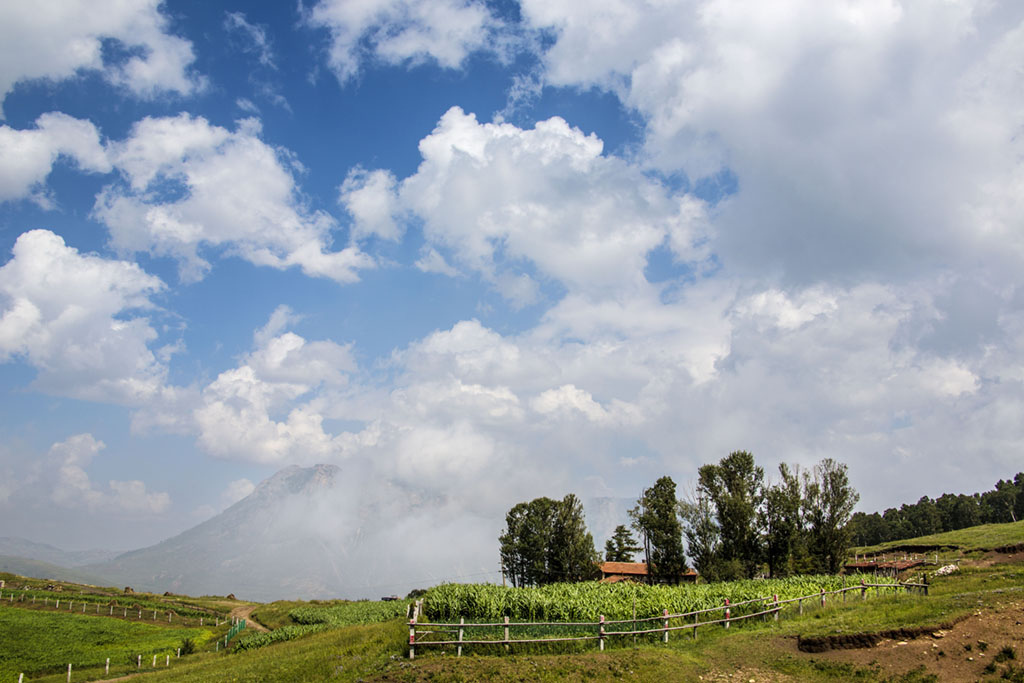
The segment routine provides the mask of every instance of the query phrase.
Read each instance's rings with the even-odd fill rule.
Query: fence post
[[[458,640],[457,653],[457,657],[461,657],[462,651],[462,643],[464,636],[464,617],[460,617],[460,626],[458,630]]]
[[[693,640],[696,640],[697,636],[697,635],[698,614],[694,613],[694,625],[692,630],[692,634]]]
[[[798,598],[798,611],[799,615],[803,615],[803,607],[802,603],[804,598],[800,597],[802,598]]]
[[[730,618],[731,616],[730,603],[728,598],[725,598],[725,622],[724,626],[727,630],[730,626]]]
[[[779,619],[779,599],[778,594],[774,594],[774,620],[777,622]]]
[[[924,585],[924,594],[927,598],[929,591],[929,587],[928,574],[926,573],[925,572],[923,581]]]
[[[861,589],[862,601],[867,599],[866,598],[866,593],[867,589],[866,587],[864,578],[861,578]]]
[[[604,624],[605,620],[605,616],[602,614],[599,619],[599,650],[604,652],[605,644],[605,628]]]
[[[141,669],[141,655],[140,653],[137,657],[137,668],[140,669]]]
[[[67,675],[67,682],[70,683],[71,679],[72,669],[72,664],[70,663],[68,664]]]
[[[170,657],[169,655],[166,655],[165,667],[169,667],[169,663]]]
[[[414,660],[415,654],[415,640],[416,622],[416,618],[414,615],[409,622],[409,658]]]
[[[106,676],[110,675],[109,674],[110,657],[106,658],[105,669],[105,676]]]
[[[669,623],[668,616],[668,612],[667,608],[663,608],[663,621],[664,625],[663,642],[668,644],[669,637],[669,633],[668,629]]]
[[[820,589],[820,597],[821,607],[824,608],[826,603],[826,595],[824,589]]]
[[[507,653],[510,649],[509,640],[509,617],[505,615],[504,620],[504,635],[505,649]]]
[[[156,667],[156,663],[157,655],[154,654],[153,657],[152,664],[152,668],[154,668]]]
[[[843,583],[842,585],[843,589],[842,593],[843,601],[845,604],[847,598],[846,593],[846,577],[844,573],[843,578]]]

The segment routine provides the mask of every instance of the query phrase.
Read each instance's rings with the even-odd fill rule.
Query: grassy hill
[[[851,551],[860,554],[869,554],[900,551],[913,552],[929,552],[933,550],[952,549],[968,552],[1009,549],[1024,543],[1024,521],[1008,523],[983,525],[909,539],[896,540],[872,546],[857,547]]]
[[[455,658],[453,648],[419,648],[416,660],[408,660],[408,625],[402,617],[392,618],[383,603],[313,602],[279,602],[256,606],[252,616],[275,632],[294,631],[286,638],[260,638],[269,644],[248,650],[234,645],[250,636],[241,635],[226,652],[221,646],[228,624],[185,635],[195,624],[134,623],[92,615],[37,613],[0,599],[0,680],[18,680],[11,674],[32,667],[26,680],[54,683],[67,680],[64,660],[77,655],[72,681],[102,680],[101,662],[111,655],[121,674],[132,671],[131,657],[143,654],[147,682],[256,681],[368,681],[501,680],[575,681],[629,678],[646,681],[709,680],[831,681],[848,680],[923,683],[942,680],[1024,680],[1024,644],[1020,639],[1019,622],[1024,620],[1024,562],[1006,554],[962,561],[960,572],[932,578],[930,595],[874,591],[862,602],[858,591],[820,607],[816,600],[804,601],[802,614],[795,604],[786,608],[780,620],[751,620],[727,630],[719,626],[703,627],[695,640],[679,631],[669,642],[617,639],[602,653],[589,644],[514,646],[510,655],[493,646],[467,647],[465,657]],[[64,584],[61,596],[78,600],[131,600],[168,609],[175,605],[227,615],[231,610],[251,610],[255,605],[214,596],[120,595],[117,590]],[[1024,542],[1024,523],[987,526],[912,540],[912,544],[956,548],[968,554]],[[198,644],[197,652],[163,664],[186,636]],[[11,584],[37,589],[45,582],[2,575]],[[824,653],[801,650],[806,643],[824,643]],[[301,617],[323,612],[332,619],[303,621]],[[48,655],[38,650],[44,645],[57,653]],[[151,667],[154,653],[160,665]],[[318,627],[303,630],[307,622]]]
[[[19,557],[0,555],[0,571],[16,575],[41,579],[53,579],[75,583],[99,585],[105,583],[103,579],[89,572],[55,565],[47,562]]]

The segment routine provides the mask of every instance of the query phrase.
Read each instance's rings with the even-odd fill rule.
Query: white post
[[[141,669],[141,655],[140,653],[137,657],[137,668]]]
[[[605,627],[604,625],[605,619],[604,615],[600,615],[599,628],[599,650],[604,652],[605,644]]]
[[[156,616],[156,610],[153,610],[153,619],[155,622]]]
[[[203,619],[201,616],[200,621],[200,626],[203,626]]]
[[[669,635],[668,626],[669,628],[668,612],[667,608],[663,608],[663,621],[664,625],[663,642],[668,643]]]
[[[70,683],[71,679],[72,668],[72,664],[70,663],[68,664],[67,675],[67,682]]]
[[[505,648],[507,652],[509,649],[509,617],[505,615],[504,620],[504,632]]]
[[[59,601],[60,603],[59,597],[56,601],[55,609],[59,609]]]
[[[156,664],[157,655],[154,654],[153,657],[152,664],[152,668],[155,668]]]
[[[172,613],[168,612],[168,623],[172,622],[171,621],[171,614]]]
[[[457,653],[457,657],[461,657],[462,651],[462,643],[464,635],[464,617],[460,617],[460,626],[458,630],[458,638]]]
[[[726,629],[730,628],[730,620],[731,616],[730,603],[728,598],[725,598],[725,622],[724,626]]]
[[[168,654],[166,657],[166,661],[165,666],[168,667],[169,667],[169,660],[170,658]]]
[[[180,648],[178,648],[177,651],[176,657],[179,658],[180,658]]]
[[[105,669],[105,675],[109,675],[110,657],[106,658]]]
[[[24,674],[20,672],[19,676],[18,683],[23,683],[23,678]]]

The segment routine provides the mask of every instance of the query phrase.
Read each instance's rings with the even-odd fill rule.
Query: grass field
[[[149,664],[153,654],[175,656],[177,647],[188,637],[198,645],[209,639],[213,631],[197,628],[170,628],[88,615],[59,613],[0,606],[0,681],[16,680],[19,673],[25,673],[33,680],[40,674],[65,671],[68,663],[73,663],[76,670],[104,665],[107,657],[111,658],[112,670],[134,669],[139,654]]]
[[[1018,522],[982,525],[959,530],[908,539],[891,541],[873,546],[865,546],[852,549],[850,553],[866,554],[881,553],[893,548],[912,547],[942,547],[959,549],[964,552],[986,551],[1001,547],[1024,543],[1024,520]]]
[[[1024,655],[1024,636],[1018,623],[1024,620],[1024,562],[989,555],[951,575],[933,578],[929,595],[873,593],[863,602],[857,592],[847,593],[847,601],[831,600],[824,609],[805,602],[803,616],[792,605],[777,622],[754,620],[727,630],[712,626],[701,629],[696,640],[674,633],[667,644],[656,642],[623,643],[602,653],[594,647],[536,654],[514,646],[510,654],[492,654],[496,646],[467,647],[463,657],[455,659],[453,649],[418,649],[416,660],[408,660],[408,627],[403,618],[361,625],[344,625],[352,620],[386,618],[383,605],[339,601],[270,603],[255,610],[258,621],[273,629],[296,624],[295,613],[318,620],[332,614],[334,623],[325,630],[249,651],[203,652],[172,661],[170,668],[148,671],[147,682],[259,681],[588,681],[627,678],[646,681],[711,680],[836,681],[888,681],[894,683],[933,683],[939,680],[1024,680],[1024,670],[1017,664]],[[96,649],[83,660],[100,664],[113,653],[99,652],[104,642],[119,649],[121,660],[136,654],[170,653],[184,637],[184,630],[89,616],[41,613],[0,606],[0,615],[15,622],[0,624],[0,683],[11,679],[10,657],[53,673],[30,676],[29,681],[64,682],[68,651],[55,649],[51,658],[37,652],[53,639],[67,641],[74,628],[83,628]],[[921,628],[928,632],[966,617],[942,642],[926,636],[900,649],[893,640],[856,658],[808,654],[796,648],[797,637],[839,636]],[[948,543],[979,555],[978,550],[1024,542],[1024,524],[992,525],[916,541]],[[987,655],[977,633],[989,616],[1010,631],[1006,640],[993,641]],[[172,600],[226,610],[242,604],[215,597],[196,599],[175,595]],[[82,669],[77,661],[73,681],[102,679],[102,668]],[[893,663],[893,657],[916,646],[928,659]],[[955,659],[962,669],[944,675],[936,663]],[[1015,648],[1017,660],[995,661]],[[99,637],[101,626],[112,629],[105,641]],[[39,618],[59,621],[14,623]],[[962,636],[953,649],[953,632]]]

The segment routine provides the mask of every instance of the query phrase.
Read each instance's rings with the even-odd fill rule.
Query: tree
[[[649,580],[658,582],[665,581],[678,582],[680,577],[687,569],[682,544],[682,528],[679,517],[675,483],[669,476],[663,476],[657,480],[651,488],[645,490],[634,508],[630,512],[634,527],[641,536],[646,554]]]
[[[574,494],[569,494],[561,501],[543,497],[514,505],[506,515],[506,529],[499,539],[501,560],[504,570],[515,587],[592,578],[595,574],[598,557],[591,534],[586,531],[582,505]]]
[[[625,525],[618,525],[615,529],[611,538],[606,541],[605,548],[605,561],[614,562],[633,562],[635,554],[642,549],[637,543]]]
[[[549,554],[548,573],[549,582],[564,581],[579,581],[595,578],[599,556],[594,546],[592,535],[586,529],[584,511],[581,501],[571,492],[555,507],[553,517],[553,526],[548,549]]]
[[[707,497],[715,508],[721,539],[721,571],[724,578],[752,577],[756,574],[761,557],[757,520],[757,512],[762,502],[764,473],[762,468],[755,466],[753,455],[745,451],[735,451],[722,459],[718,465],[705,465],[698,469],[698,494]]]
[[[851,545],[848,524],[854,507],[859,499],[859,495],[849,483],[846,465],[838,463],[829,457],[814,467],[813,476],[805,478],[805,499],[804,504],[810,541],[809,550],[819,570],[831,573],[837,573]]]
[[[803,522],[801,513],[802,493],[798,467],[792,472],[784,462],[779,467],[781,482],[764,489],[763,504],[759,512],[760,526],[764,532],[763,554],[768,567],[770,577],[774,578],[778,576],[793,573],[793,556],[798,547],[803,529]]]
[[[720,535],[711,503],[706,496],[697,496],[693,502],[680,501],[680,512],[683,522],[683,528],[687,543],[687,549],[696,569],[705,580],[712,581],[719,579],[720,544]]]

